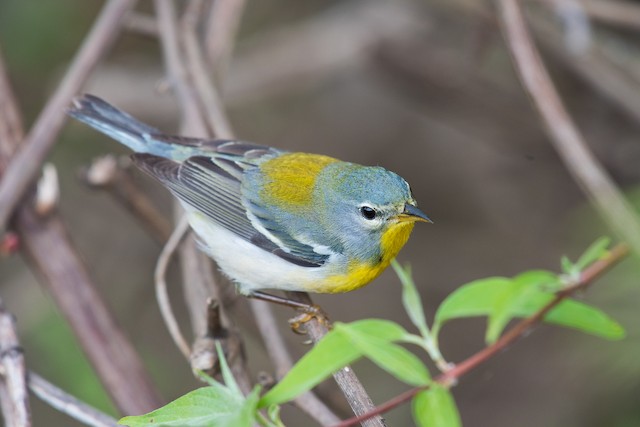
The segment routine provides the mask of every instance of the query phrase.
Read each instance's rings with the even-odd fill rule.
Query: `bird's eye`
[[[374,220],[377,214],[376,210],[368,206],[363,206],[359,209],[363,217],[368,220]]]

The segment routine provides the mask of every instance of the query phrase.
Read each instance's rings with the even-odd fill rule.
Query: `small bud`
[[[38,215],[44,216],[50,213],[57,205],[59,198],[59,187],[57,170],[52,163],[46,163],[43,167],[42,176],[38,182],[35,200],[35,210]]]

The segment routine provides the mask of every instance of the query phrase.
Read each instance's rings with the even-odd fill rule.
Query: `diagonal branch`
[[[552,300],[531,316],[522,320],[506,332],[499,340],[457,364],[450,370],[437,376],[434,381],[446,386],[453,384],[460,378],[503,351],[515,342],[526,335],[536,327],[553,308],[578,291],[585,288],[628,255],[630,249],[624,244],[619,244],[611,250],[606,257],[595,262],[585,269],[575,281],[556,294]],[[386,412],[410,400],[418,393],[429,388],[429,386],[424,386],[411,389],[378,406],[375,410],[361,416],[345,420],[332,427],[348,427],[356,424],[366,419]]]
[[[83,402],[50,383],[42,377],[33,372],[29,372],[27,376],[29,389],[33,394],[41,400],[59,411],[80,422],[92,427],[118,427],[117,421],[110,416]]]
[[[117,37],[123,18],[135,6],[135,0],[109,0],[103,8],[90,32],[84,41],[62,81],[38,117],[30,132],[22,142],[21,148],[6,169],[0,181],[0,234],[4,233],[8,220],[25,194],[30,184],[34,182],[45,159],[55,143],[58,135],[66,119],[66,107],[88,78],[100,60],[106,53]]]
[[[552,143],[576,181],[591,200],[603,218],[618,235],[629,242],[635,252],[640,254],[640,220],[605,170],[589,149],[587,144],[566,109],[546,69],[530,35],[518,0],[498,0],[499,17],[503,33],[517,70],[518,75],[542,118]]]
[[[85,266],[70,240],[65,225],[56,213],[52,211],[46,219],[36,213],[29,202],[19,208],[15,223],[24,245],[23,255],[48,288],[76,334],[82,347],[116,405],[125,413],[142,413],[158,407],[161,401],[152,385],[140,359],[132,345],[118,326],[114,318],[99,294]],[[6,162],[22,137],[20,114],[4,70],[4,61],[0,55],[0,97],[4,102],[0,112],[0,140],[4,141],[0,149],[0,164]]]
[[[26,368],[22,349],[19,342],[15,326],[15,318],[6,310],[0,300],[0,367],[2,378],[0,382],[0,395],[2,399],[2,412],[6,427],[28,427],[32,425],[26,378]]]

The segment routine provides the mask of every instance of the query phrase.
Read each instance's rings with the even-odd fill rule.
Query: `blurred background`
[[[558,271],[562,254],[574,259],[598,236],[613,234],[597,216],[555,152],[515,74],[490,3],[459,0],[373,0],[325,1],[249,0],[240,25],[236,50],[221,77],[224,100],[239,138],[289,150],[316,152],[363,164],[384,166],[408,179],[421,208],[434,220],[434,225],[419,225],[398,259],[410,263],[429,315],[450,292],[471,280],[491,276],[511,276],[534,267]],[[627,427],[640,425],[640,351],[638,258],[626,260],[580,297],[603,309],[627,328],[627,339],[610,343],[572,331],[545,325],[463,379],[453,391],[465,426],[592,426]],[[591,6],[618,2],[524,1],[545,60],[565,102],[596,155],[636,207],[640,204],[640,106],[640,71],[639,20],[629,23],[631,14],[606,18]],[[153,296],[152,271],[161,247],[107,194],[87,188],[78,178],[78,171],[97,156],[107,153],[127,154],[124,148],[78,123],[68,123],[51,157],[61,177],[61,213],[101,292],[142,355],[165,399],[173,399],[198,385],[166,332]],[[103,2],[66,0],[47,2],[2,0],[0,4],[0,41],[19,102],[29,125],[59,80]],[[9,310],[16,315],[28,366],[64,389],[110,413],[115,413],[56,306],[18,255],[0,259],[0,296]],[[173,94],[167,87],[159,44],[153,36],[126,30],[85,89],[171,134],[177,131],[179,114]],[[337,321],[384,317],[411,328],[400,301],[400,283],[390,271],[368,287],[348,294],[314,298]],[[483,347],[484,319],[474,319],[449,323],[441,333],[441,347],[449,361],[457,362]],[[237,302],[232,316],[242,329],[253,375],[270,368],[244,300]],[[354,365],[377,404],[407,388],[367,362]],[[33,399],[34,425],[61,426],[80,425]],[[136,179],[168,215],[172,212],[170,196],[159,186],[137,172]],[[413,425],[408,405],[388,413],[389,426]],[[348,416],[345,404],[329,381],[320,388]],[[301,337],[287,334],[293,353],[300,356],[308,348]],[[285,420],[292,426],[311,425],[294,411],[286,411]],[[284,329],[291,311],[275,307]],[[143,1],[138,9],[149,13],[151,5]],[[180,308],[180,291],[176,291],[174,305]],[[178,273],[173,271],[172,281],[177,289]],[[630,12],[640,7],[632,1]]]

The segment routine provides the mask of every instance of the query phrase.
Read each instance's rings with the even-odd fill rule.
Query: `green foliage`
[[[516,317],[529,317],[553,300],[555,293],[579,279],[582,270],[594,262],[606,255],[609,239],[603,238],[591,245],[574,265],[566,257],[562,259],[562,268],[567,277],[543,270],[535,270],[523,273],[513,278],[495,277],[474,281],[459,288],[446,298],[436,312],[433,333],[436,337],[444,323],[452,319],[487,315],[488,319],[485,341],[490,344],[496,341],[510,320]],[[624,329],[614,320],[597,308],[571,299],[566,299],[550,311],[544,318],[545,322],[572,328],[603,338],[613,340],[625,337]]]
[[[122,418],[121,423],[131,427],[147,425],[199,427],[209,426],[248,427],[257,424],[266,427],[284,427],[279,415],[280,404],[293,400],[299,395],[311,389],[334,373],[360,358],[366,357],[399,380],[419,389],[412,402],[413,417],[418,427],[460,427],[461,420],[453,397],[447,386],[432,380],[429,371],[421,360],[400,344],[415,344],[424,349],[442,371],[450,368],[438,349],[437,336],[443,325],[450,320],[467,317],[486,316],[488,320],[485,338],[488,344],[496,342],[509,322],[514,318],[534,315],[554,300],[557,293],[579,282],[583,270],[607,254],[608,238],[596,241],[574,264],[566,257],[561,260],[563,275],[541,270],[528,271],[512,278],[494,277],[474,281],[462,286],[445,299],[436,312],[433,328],[429,328],[420,298],[408,266],[404,267],[394,261],[393,266],[403,286],[402,301],[408,315],[420,335],[412,334],[396,323],[378,319],[369,319],[348,323],[336,322],[332,330],[297,362],[286,376],[274,387],[260,398],[260,388],[256,387],[247,397],[243,396],[232,375],[220,349],[221,371],[225,385],[201,374],[209,386],[193,391],[162,408],[142,416]],[[545,315],[544,321],[558,325],[572,328],[607,339],[621,339],[624,335],[623,328],[598,308],[572,299],[564,299]]]
[[[410,334],[399,325],[386,320],[366,319],[347,324],[337,322],[329,333],[308,352],[304,355],[285,377],[272,389],[263,396],[259,403],[260,408],[289,401],[314,387],[333,373],[361,357],[366,356],[383,368],[401,380],[410,380],[414,383],[426,384],[429,378],[428,372],[415,356],[403,348],[392,343],[405,341]],[[407,372],[407,366],[417,370],[412,373]]]
[[[412,410],[414,419],[418,427],[458,427],[462,425],[458,411],[454,400],[449,390],[437,384],[434,384],[426,390],[420,392],[413,398],[412,405]]]
[[[194,390],[162,407],[145,415],[124,417],[118,423],[130,427],[154,426],[168,427],[251,427],[257,423],[257,405],[259,400],[260,386],[256,387],[247,397],[243,396],[228,367],[222,352],[218,344],[217,348],[221,363],[221,370],[226,386],[208,377],[203,373],[198,374],[211,385]]]
[[[561,267],[564,274],[575,280],[579,275],[581,271],[591,264],[605,256],[608,252],[608,248],[611,242],[609,238],[605,237],[601,237],[592,244],[581,256],[575,264],[570,261],[568,257],[564,256],[561,259]]]

